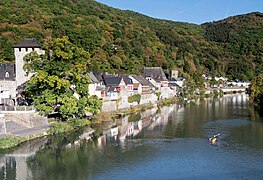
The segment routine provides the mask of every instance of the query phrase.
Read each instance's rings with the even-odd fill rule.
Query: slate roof
[[[150,77],[158,81],[168,81],[161,67],[145,67],[144,69],[143,76],[146,77]]]
[[[133,75],[131,76],[142,84],[142,86],[145,86],[154,87],[154,85],[144,78],[144,77],[136,75]]]
[[[99,83],[99,81],[93,73],[94,72],[90,72],[86,74],[90,77],[91,81],[91,82],[95,83]]]
[[[41,44],[35,39],[33,38],[28,38],[23,40],[17,44],[12,47],[14,48],[42,48]]]
[[[9,80],[14,81],[15,79],[15,64],[0,64],[0,80]],[[9,77],[6,77],[6,73],[8,72]]]
[[[118,86],[120,83],[122,79],[122,77],[117,77],[113,76],[115,77],[106,77],[104,80],[106,86]]]
[[[128,76],[126,75],[121,75],[118,77],[122,77],[126,85],[132,85],[133,83],[132,79]]]
[[[99,82],[103,81],[103,76],[102,78],[103,73],[101,72],[93,72],[93,74]]]

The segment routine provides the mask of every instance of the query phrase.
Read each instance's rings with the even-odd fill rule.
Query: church
[[[42,47],[40,44],[36,39],[32,38],[30,39],[25,39],[17,44],[13,46],[15,58],[15,64],[0,64],[0,105],[5,105],[12,106],[16,105],[17,95],[17,87],[18,87],[24,83],[29,80],[32,75],[25,72],[23,69],[24,62],[23,59],[25,55],[33,51],[35,51],[39,54],[44,54],[44,50],[43,52]]]

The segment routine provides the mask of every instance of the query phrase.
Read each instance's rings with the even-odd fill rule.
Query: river
[[[226,95],[220,98],[212,98],[188,103],[184,105],[175,105],[147,110],[139,114],[119,119],[115,126],[105,124],[100,137],[92,142],[78,141],[79,133],[68,136],[61,136],[48,139],[41,139],[29,142],[9,152],[2,152],[0,162],[0,179],[51,179],[59,180],[92,179],[96,180],[113,179],[224,179],[263,179],[263,120],[249,107],[247,95],[235,94],[237,95]],[[222,133],[215,144],[211,144],[207,139],[218,132]]]

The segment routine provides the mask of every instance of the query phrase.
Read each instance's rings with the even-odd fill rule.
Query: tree
[[[262,116],[263,114],[263,74],[261,74],[255,78],[252,82],[251,84],[248,93],[249,91],[250,100],[254,105],[259,112],[260,112]]]
[[[89,97],[88,88],[90,81],[89,77],[85,75],[89,70],[89,66],[90,58],[89,53],[73,44],[68,40],[67,36],[62,38],[52,39],[48,39],[44,45],[45,55],[38,55],[35,51],[25,56],[24,60],[25,62],[24,69],[28,72],[34,73],[33,77],[27,82],[25,89],[26,98],[31,99],[36,109],[42,114],[47,116],[53,113],[58,113],[62,119],[75,118],[80,118],[84,117],[86,112],[91,112],[96,115],[102,104],[97,97]]]

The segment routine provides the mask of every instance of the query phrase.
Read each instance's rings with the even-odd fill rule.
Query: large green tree
[[[24,68],[27,72],[34,73],[33,77],[26,83],[25,92],[26,98],[31,99],[35,107],[41,114],[46,115],[53,113],[58,113],[62,119],[75,118],[82,118],[88,111],[94,114],[98,113],[102,103],[96,96],[89,97],[88,88],[90,81],[89,77],[85,74],[89,71],[90,54],[83,49],[78,47],[70,42],[67,37],[62,37],[64,38],[47,39],[44,45],[45,54],[39,55],[35,52],[28,54],[24,59],[25,63]]]

